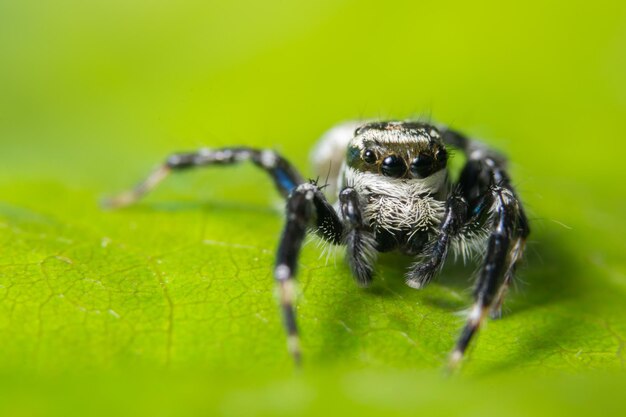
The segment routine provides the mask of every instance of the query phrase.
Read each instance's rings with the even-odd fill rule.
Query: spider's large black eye
[[[394,177],[400,177],[404,175],[406,171],[406,166],[402,158],[395,155],[391,155],[386,157],[383,161],[381,168],[382,173],[387,176]]]
[[[424,178],[431,174],[433,170],[434,162],[433,158],[429,155],[424,154],[420,154],[419,156],[412,161],[410,168],[411,173],[416,176]]]
[[[363,154],[363,160],[367,163],[372,164],[376,162],[377,158],[375,152],[369,149],[367,149]]]

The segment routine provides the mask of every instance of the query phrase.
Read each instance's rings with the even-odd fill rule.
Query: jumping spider
[[[505,157],[483,145],[445,127],[416,121],[387,121],[363,123],[348,122],[331,129],[320,141],[313,153],[313,161],[318,174],[329,177],[327,193],[338,193],[337,204],[331,204],[316,181],[306,181],[290,163],[274,151],[239,147],[208,149],[171,155],[166,162],[132,190],[121,194],[107,202],[108,207],[120,207],[133,203],[153,188],[171,172],[194,167],[232,164],[249,160],[270,175],[278,190],[286,200],[286,222],[280,241],[274,271],[277,284],[289,351],[298,364],[301,357],[294,307],[294,282],[299,254],[307,232],[314,232],[322,239],[334,245],[345,245],[347,262],[359,286],[368,286],[372,281],[377,253],[396,250],[418,259],[406,273],[406,283],[417,290],[427,285],[440,270],[450,249],[464,256],[478,255],[482,260],[474,291],[475,302],[450,358],[451,366],[459,363],[470,341],[490,312],[492,317],[499,317],[503,300],[524,250],[525,242],[530,230],[526,216],[507,174]],[[466,161],[457,183],[451,184],[447,165],[450,147],[463,151]]]

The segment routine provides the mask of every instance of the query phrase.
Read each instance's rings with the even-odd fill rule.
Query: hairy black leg
[[[460,335],[450,359],[450,365],[455,366],[459,363],[471,340],[482,324],[487,315],[491,310],[498,293],[504,284],[507,267],[510,263],[511,245],[511,240],[516,238],[515,232],[519,218],[519,214],[517,201],[512,191],[495,185],[490,191],[492,195],[491,206],[482,208],[491,214],[491,220],[487,225],[491,230],[484,259],[474,291],[475,302],[470,311],[467,322]]]
[[[468,216],[468,205],[464,198],[459,191],[455,191],[447,200],[444,215],[435,240],[428,248],[424,256],[424,260],[413,265],[407,274],[406,279],[406,284],[413,288],[419,289],[427,285],[440,270],[447,255],[450,243],[454,236],[458,234],[465,222]]]
[[[298,259],[304,239],[309,228],[314,228],[321,237],[333,243],[341,243],[343,228],[337,214],[316,185],[306,183],[298,186],[290,195],[287,201],[286,214],[286,223],[283,230],[278,250],[274,274],[279,289],[280,303],[284,324],[288,339],[288,349],[297,364],[301,361],[301,355],[299,339],[294,307],[295,290],[294,285]]]
[[[363,223],[357,192],[352,188],[344,188],[339,195],[339,200],[342,214],[347,228],[345,235],[345,242],[347,246],[347,260],[353,275],[358,285],[364,287],[369,285],[372,281],[374,270],[374,263],[376,258],[375,241],[373,234],[367,230]]]
[[[526,216],[522,207],[518,206],[519,213],[518,216],[518,225],[515,233],[517,236],[513,242],[509,257],[508,264],[505,274],[504,281],[499,290],[491,310],[491,318],[500,318],[502,313],[502,306],[507,293],[515,275],[516,270],[523,255],[526,243],[526,239],[530,232],[530,228]]]
[[[451,366],[456,365],[461,359],[473,336],[477,332],[486,316],[490,313],[492,317],[500,317],[503,300],[514,278],[516,269],[523,255],[526,239],[530,232],[529,225],[522,206],[517,197],[506,171],[506,159],[500,154],[480,142],[471,140],[456,131],[440,128],[444,143],[462,150],[468,159],[461,173],[459,184],[462,194],[469,205],[470,216],[467,221],[466,230],[487,227],[490,232],[484,260],[475,289],[475,302],[471,310],[466,324],[451,356]]]
[[[526,239],[530,232],[528,221],[508,177],[505,168],[506,163],[500,155],[498,160],[494,156],[495,152],[485,149],[483,145],[476,145],[469,155],[469,159],[461,174],[459,183],[466,197],[471,203],[471,211],[475,214],[469,222],[482,223],[481,217],[489,211],[484,209],[492,199],[488,196],[489,190],[495,186],[502,187],[516,204],[515,226],[511,238],[511,247],[508,257],[504,279],[491,309],[491,318],[500,318],[503,301],[512,282],[518,265],[524,251]]]
[[[251,161],[270,175],[273,180],[278,191],[285,197],[298,185],[304,182],[301,176],[289,162],[273,150],[262,150],[244,147],[230,147],[217,149],[202,149],[196,152],[174,154],[168,157],[165,163],[150,174],[146,179],[130,190],[110,199],[104,201],[103,205],[110,208],[118,208],[132,204],[155,187],[173,171],[178,171],[196,167],[200,167],[216,165],[230,165],[245,161]]]

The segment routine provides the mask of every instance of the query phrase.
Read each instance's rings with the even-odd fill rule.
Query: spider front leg
[[[424,260],[413,265],[407,274],[406,279],[406,284],[415,289],[420,289],[427,285],[440,270],[445,260],[452,240],[461,230],[468,216],[468,204],[461,192],[457,189],[448,199],[446,203],[444,215],[435,240],[428,248],[424,256]]]
[[[244,147],[231,147],[216,149],[202,149],[196,152],[171,154],[166,160],[164,164],[160,166],[145,179],[130,190],[104,201],[103,205],[108,208],[119,208],[133,204],[163,181],[172,171],[179,171],[196,167],[202,167],[216,165],[230,165],[245,161],[250,161],[270,175],[274,182],[276,187],[283,197],[287,197],[296,186],[304,182],[300,175],[287,160],[274,151],[270,150],[262,150]]]
[[[375,239],[371,231],[367,230],[363,222],[358,195],[355,189],[351,188],[344,188],[339,195],[339,200],[342,214],[347,227],[345,236],[347,248],[347,260],[357,284],[362,287],[368,286],[372,281],[374,269],[374,265],[376,258]]]
[[[287,334],[288,349],[297,365],[301,360],[301,354],[298,331],[294,307],[295,292],[294,283],[297,267],[297,263],[301,248],[308,229],[313,228],[320,237],[334,244],[340,244],[343,236],[343,226],[338,216],[316,184],[304,183],[295,188],[288,198],[286,210],[286,224],[282,233],[274,271],[274,275],[278,286],[279,296],[285,330]]]

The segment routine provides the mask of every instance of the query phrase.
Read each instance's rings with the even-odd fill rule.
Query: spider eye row
[[[380,173],[386,176],[397,178],[405,176],[407,172],[407,167],[413,177],[419,177],[424,178],[430,175],[444,166],[447,158],[447,153],[445,148],[440,148],[436,153],[434,157],[425,153],[421,153],[411,161],[408,168],[405,161],[401,156],[393,154],[385,156],[380,163]],[[371,149],[365,149],[362,154],[362,160],[369,165],[377,165],[379,158],[375,151]]]

